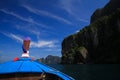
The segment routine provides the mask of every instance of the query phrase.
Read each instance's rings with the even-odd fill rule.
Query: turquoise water
[[[88,65],[82,64],[80,65],[48,65],[50,66],[57,69],[58,70],[59,70],[68,75],[72,77],[77,80],[120,80],[120,64],[92,64]]]

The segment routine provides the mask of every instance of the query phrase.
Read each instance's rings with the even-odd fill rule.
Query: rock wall
[[[40,62],[41,62],[45,64],[57,64],[61,63],[61,57],[57,56],[49,55],[45,58],[40,58],[36,60]]]
[[[96,63],[120,63],[120,7],[119,5],[120,1],[118,0],[111,0],[103,9],[99,9],[94,12],[91,18],[91,23],[90,25],[85,27],[77,33],[74,34],[69,36],[63,40],[62,45],[62,63],[65,64],[79,64]]]
[[[91,23],[95,21],[101,17],[110,15],[111,13],[115,12],[117,8],[120,8],[120,0],[109,0],[111,1],[107,4],[106,5],[106,6],[100,9],[100,8],[95,11],[91,17],[91,22],[90,20]]]

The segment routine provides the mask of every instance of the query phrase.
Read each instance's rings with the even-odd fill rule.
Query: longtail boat
[[[25,38],[23,41],[23,47],[22,45],[23,52],[21,57],[19,58],[17,57],[10,61],[5,62],[1,64],[0,65],[0,80],[76,80],[71,77],[57,70],[42,63],[36,61],[29,57],[29,50],[30,42],[30,38]]]

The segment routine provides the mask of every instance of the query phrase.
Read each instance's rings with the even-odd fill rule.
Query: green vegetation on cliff
[[[65,63],[70,64],[79,64],[84,63],[82,64],[89,63],[120,63],[120,29],[120,8],[118,7],[114,7],[113,6],[114,10],[112,8],[112,6],[113,4],[117,6],[118,3],[115,3],[116,2],[120,2],[120,1],[116,0],[114,1],[111,0],[110,3],[109,2],[106,7],[105,5],[105,8],[101,9],[103,11],[108,10],[113,10],[113,12],[109,13],[109,15],[101,12],[102,13],[98,13],[98,11],[95,15],[95,13],[91,16],[98,15],[102,14],[102,16],[100,16],[94,20],[92,22],[89,26],[87,26],[81,30],[77,33],[69,36],[63,40],[62,45],[62,63],[65,64]],[[111,9],[108,9],[108,5],[110,7]],[[111,2],[115,2],[113,3]],[[103,15],[104,14],[106,15]]]

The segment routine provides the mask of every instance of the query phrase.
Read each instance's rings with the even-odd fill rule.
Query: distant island
[[[41,62],[45,64],[60,64],[61,62],[61,57],[57,56],[49,55],[45,58],[40,58],[36,60],[40,62]]]
[[[62,43],[62,55],[61,62],[64,64],[90,64],[88,63],[97,64],[120,63],[120,0],[109,0],[111,1],[102,8],[96,10],[91,17],[90,25],[86,26],[81,30],[79,32],[69,36],[64,39]]]

